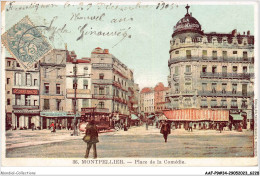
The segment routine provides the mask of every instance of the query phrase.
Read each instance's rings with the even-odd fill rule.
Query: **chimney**
[[[104,53],[107,54],[109,54],[109,49],[104,49]]]
[[[191,18],[192,17],[192,13],[190,13]]]
[[[237,34],[237,30],[235,28],[232,32],[232,36],[236,36]]]
[[[65,50],[67,50],[67,43],[65,43]]]
[[[247,35],[250,35],[250,30],[248,30],[247,33]]]

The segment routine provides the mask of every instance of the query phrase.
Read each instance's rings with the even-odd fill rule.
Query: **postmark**
[[[35,26],[30,20],[28,16],[25,16],[24,18],[6,32],[2,35],[2,41],[5,46],[12,56],[19,60],[24,66],[25,68],[29,68],[32,67],[33,63],[39,60],[40,59],[47,53],[52,49],[51,45],[47,42],[45,38],[40,32],[37,28],[45,28],[45,26]]]

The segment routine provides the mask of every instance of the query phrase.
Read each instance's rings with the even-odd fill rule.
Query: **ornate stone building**
[[[186,6],[187,11],[186,15],[181,19],[177,23],[174,27],[174,31],[170,43],[170,58],[168,62],[170,73],[168,80],[170,88],[170,93],[166,96],[169,102],[168,109],[188,109],[193,108],[197,109],[204,108],[213,110],[216,109],[228,110],[230,115],[229,118],[230,121],[237,120],[243,122],[245,128],[247,122],[252,118],[253,111],[254,83],[254,36],[250,35],[250,30],[241,34],[234,30],[230,33],[218,33],[214,32],[208,33],[204,33],[200,24],[188,11],[190,6]]]

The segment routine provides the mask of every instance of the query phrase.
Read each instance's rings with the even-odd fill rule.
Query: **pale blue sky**
[[[98,10],[95,6],[88,10],[79,11],[78,7],[68,8],[61,6],[55,8],[39,9],[36,13],[34,9],[18,11],[13,10],[6,13],[6,30],[11,27],[26,15],[30,17],[31,21],[36,25],[48,25],[53,17],[58,16],[57,20],[52,24],[56,27],[62,27],[66,23],[66,27],[71,33],[56,35],[54,44],[52,43],[53,47],[59,49],[64,49],[64,43],[68,43],[68,49],[76,51],[78,58],[85,57],[90,57],[91,51],[96,47],[106,48],[121,61],[134,71],[135,82],[139,84],[141,88],[148,86],[155,86],[157,82],[162,82],[167,86],[167,77],[169,73],[168,65],[170,42],[171,36],[173,32],[173,27],[186,13],[185,6],[181,5],[170,10],[157,10],[153,7],[146,9],[130,11],[112,10]],[[237,29],[240,33],[250,30],[254,35],[254,9],[253,5],[191,5],[190,10],[192,16],[197,19],[202,26],[203,32],[215,32],[230,33],[233,29]],[[76,41],[80,34],[78,28],[88,22],[87,30],[91,27],[96,30],[111,31],[118,29],[131,27],[128,33],[132,35],[131,39],[126,38],[116,46],[112,47],[122,38],[116,37],[84,36],[84,40]],[[87,16],[106,14],[103,18],[104,22],[96,22],[88,20],[75,21],[70,19],[75,12],[80,12],[82,16]],[[124,22],[120,24],[111,25],[110,20],[119,17],[133,18],[133,21]]]

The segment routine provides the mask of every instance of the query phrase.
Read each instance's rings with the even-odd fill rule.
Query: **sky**
[[[12,9],[7,6],[5,16],[5,29],[9,29],[27,15],[36,26],[41,25],[50,26],[52,20],[52,31],[41,31],[47,37],[53,48],[60,49],[64,49],[67,42],[68,50],[74,50],[79,58],[86,57],[90,57],[92,50],[97,47],[109,49],[109,51],[129,68],[133,70],[135,82],[138,83],[140,88],[147,87],[154,87],[158,82],[162,82],[167,86],[167,77],[169,73],[168,62],[169,57],[170,41],[174,26],[186,13],[185,5],[169,4],[168,8],[161,10],[153,6],[138,8],[129,11],[129,6],[120,6],[116,9],[112,10],[110,5],[107,10],[105,6],[98,6],[93,3],[91,7],[87,4],[83,5],[66,6],[60,5],[56,7],[52,7],[32,8],[21,10],[17,10],[20,6],[13,4]],[[254,9],[253,5],[202,5],[190,4],[189,10],[192,14],[200,23],[204,32],[214,32],[229,33],[234,29],[241,33],[245,32],[249,30],[254,34]],[[96,31],[113,32],[122,32],[117,36],[100,36],[85,34],[82,39],[77,40],[81,35],[81,28],[86,24],[84,32]],[[90,16],[97,16],[96,20],[89,20]],[[127,30],[126,38],[121,34]],[[117,22],[121,19],[126,19],[121,22]],[[82,19],[76,20],[75,16]],[[58,29],[63,27],[63,31]],[[51,34],[55,31],[54,35]],[[135,5],[130,7],[136,7]]]

